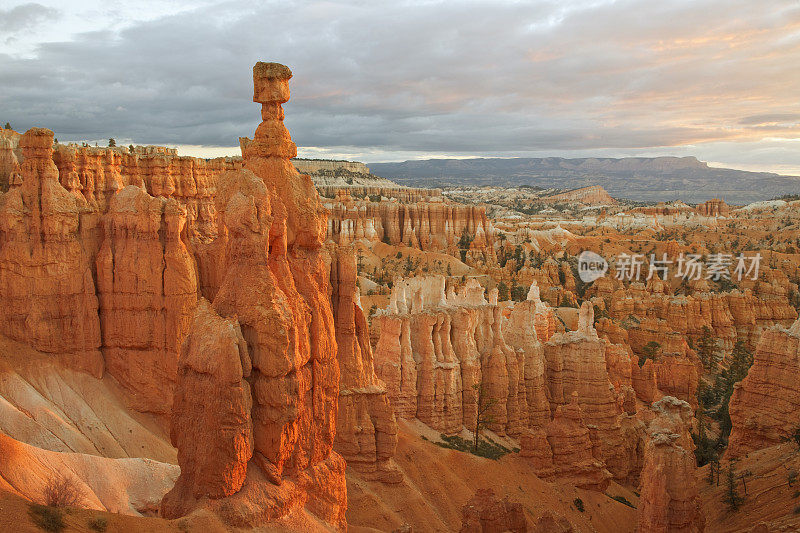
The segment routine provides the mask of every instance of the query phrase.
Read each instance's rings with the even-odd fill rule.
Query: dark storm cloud
[[[654,2],[625,0],[617,2],[414,2],[402,3],[346,2],[276,3],[228,2],[128,26],[122,31],[79,34],[73,41],[40,45],[32,59],[0,55],[2,121],[9,120],[20,129],[42,124],[55,130],[61,139],[131,138],[138,142],[234,146],[241,135],[251,135],[259,120],[258,107],[252,103],[251,66],[258,60],[286,62],[295,73],[286,121],[298,145],[421,152],[492,153],[552,150],[635,149],[732,140],[759,140],[763,126],[771,126],[769,136],[795,137],[797,132],[774,118],[800,115],[800,81],[795,60],[800,50],[800,9],[795,2],[772,2],[769,7],[749,1]]]

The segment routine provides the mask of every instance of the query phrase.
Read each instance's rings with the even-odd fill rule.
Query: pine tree
[[[108,142],[108,146],[110,147],[114,147],[116,146],[116,142],[114,138],[109,138]]]
[[[731,394],[733,390],[733,385],[746,377],[749,370],[753,363],[753,355],[747,348],[745,344],[742,340],[738,340],[735,345],[731,354],[731,362],[727,377],[727,382],[726,393]]]
[[[498,301],[507,301],[510,297],[510,292],[508,286],[502,281],[498,283]]]
[[[493,408],[497,403],[497,399],[488,398],[484,386],[476,383],[472,386],[477,395],[477,408],[476,423],[475,427],[473,448],[474,452],[478,452],[479,437],[480,431],[495,421],[492,412]]]
[[[704,367],[709,368],[715,362],[716,356],[717,341],[711,334],[712,332],[708,326],[703,326],[702,333],[698,347],[698,355],[700,358]]]
[[[6,122],[4,128],[9,130],[13,129],[9,122]]]
[[[660,343],[653,341],[649,341],[642,349],[642,356],[639,360],[639,366],[642,367],[647,359],[655,361],[655,357],[661,347]]]
[[[726,477],[727,486],[726,491],[723,497],[723,503],[726,503],[731,511],[738,511],[739,508],[744,501],[744,499],[739,495],[736,483],[736,474],[733,467],[732,461],[729,465]]]
[[[707,479],[708,484],[712,485],[716,482],[717,487],[719,484],[720,466],[719,461],[716,457],[709,462],[709,467]]]

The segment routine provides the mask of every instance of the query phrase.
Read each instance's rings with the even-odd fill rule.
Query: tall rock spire
[[[321,248],[327,224],[326,214],[309,177],[298,173],[290,161],[297,151],[283,123],[282,104],[288,100],[291,71],[283,65],[258,62],[253,69],[254,101],[262,104],[262,120],[253,139],[240,138],[245,169],[223,173],[217,182],[216,209],[219,214],[219,258],[223,278],[211,305],[216,316],[205,322],[238,326],[247,345],[242,366],[252,370],[241,375],[251,389],[252,406],[248,415],[245,403],[231,412],[236,420],[249,415],[252,425],[252,459],[248,459],[245,483],[198,485],[196,479],[220,479],[201,454],[187,454],[178,449],[183,474],[161,505],[165,516],[179,516],[202,504],[221,514],[235,508],[234,527],[254,527],[284,516],[302,507],[335,527],[345,528],[346,491],[343,459],[331,449],[335,437],[339,390],[339,369],[330,291],[330,267]],[[204,425],[193,426],[188,422],[204,413],[186,409],[173,418],[173,427],[196,427],[193,439],[182,439],[183,443],[213,437],[202,434]],[[203,346],[195,336],[224,340],[223,345],[231,345],[233,337],[192,330],[186,346]],[[183,397],[187,387],[202,390],[197,380],[214,378],[187,372],[193,379],[178,381],[176,400]],[[235,466],[235,472],[247,455],[214,458],[221,467]],[[184,370],[203,358],[189,350],[183,353],[178,367]],[[237,450],[236,446],[220,445],[218,449]],[[236,390],[228,396],[242,398]],[[200,400],[195,409],[205,409]],[[230,439],[242,433],[231,432]]]

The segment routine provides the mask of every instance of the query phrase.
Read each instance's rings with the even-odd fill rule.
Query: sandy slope
[[[168,441],[160,421],[127,409],[112,378],[98,380],[88,375],[63,368],[53,358],[0,336],[0,488],[36,501],[41,501],[44,487],[51,478],[65,474],[75,479],[84,494],[83,505],[89,508],[132,515],[155,514],[162,496],[172,487],[179,473],[175,450]]]
[[[176,463],[176,450],[171,446],[162,421],[127,409],[115,382],[109,376],[100,381],[88,375],[63,368],[51,357],[40,353],[25,345],[0,336],[0,431],[15,439],[44,449],[61,452],[77,452],[113,458],[146,457],[163,462]]]
[[[44,503],[42,497],[45,486],[54,475],[68,476],[75,481],[83,495],[81,506],[88,508],[132,515],[146,514],[155,515],[164,494],[171,489],[180,472],[179,466],[143,458],[112,459],[86,454],[49,451],[20,442],[0,433],[0,488],[12,491],[32,501]]]
[[[522,503],[532,524],[547,509],[568,519],[577,533],[593,531],[621,533],[634,531],[637,511],[612,499],[605,494],[544,482],[534,475],[524,459],[513,453],[495,461],[456,451],[444,449],[422,439],[418,428],[413,424],[401,420],[396,460],[407,480],[401,485],[387,485],[366,481],[356,473],[348,472],[348,520],[351,532],[389,531],[404,524],[412,525],[414,531],[457,531],[461,524],[461,509],[478,488],[489,487],[500,497],[508,495],[511,500]],[[635,505],[637,498],[628,491],[613,484],[607,492],[611,495],[623,495]],[[585,512],[579,512],[572,502],[578,497],[584,502]]]

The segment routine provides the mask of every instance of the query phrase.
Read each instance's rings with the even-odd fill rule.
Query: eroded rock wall
[[[356,241],[373,242],[381,241],[393,245],[407,245],[427,251],[439,251],[459,255],[459,246],[468,250],[468,255],[488,262],[495,257],[494,245],[495,233],[483,207],[447,203],[442,200],[432,201],[436,197],[407,203],[394,199],[377,201],[356,201],[345,191],[337,191],[336,200],[325,202],[331,216],[328,222],[327,239],[342,246]]]
[[[195,263],[184,242],[182,233],[186,219],[186,211],[176,200],[150,196],[143,188],[129,186],[110,198],[108,211],[104,218],[104,239],[96,258],[97,285],[103,344],[102,348],[107,370],[125,388],[137,410],[166,414],[170,414],[181,344],[189,331],[197,299],[198,286]]]
[[[800,423],[800,413],[796,407],[800,402],[800,318],[788,329],[776,326],[763,332],[753,357],[753,364],[744,379],[735,385],[729,405],[732,427],[726,457],[735,458],[755,450],[776,444],[791,436]]]
[[[91,266],[91,258],[81,245],[81,215],[90,209],[85,202],[72,194],[60,184],[58,170],[52,159],[53,131],[41,128],[34,128],[23,134],[19,142],[24,159],[20,167],[19,179],[0,199],[0,327],[0,332],[11,338],[28,344],[40,351],[57,355],[69,366],[86,371],[98,377],[103,374],[103,360],[100,350],[100,324],[98,314],[98,304]]]
[[[474,428],[477,410],[477,402],[483,388],[484,397],[492,402],[492,414],[489,428],[501,434],[518,434],[528,422],[524,353],[515,351],[506,343],[502,333],[502,313],[496,301],[486,302],[483,288],[474,280],[470,280],[460,292],[446,291],[444,276],[427,276],[395,281],[389,307],[376,316],[381,322],[381,336],[377,344],[375,355],[377,373],[387,384],[388,393],[399,417],[416,418],[445,433],[458,433],[463,427]]]
[[[356,259],[353,249],[337,249],[332,252],[331,273],[332,298],[340,378],[336,436],[334,447],[346,461],[348,466],[382,481],[390,483],[399,482],[402,478],[393,461],[397,443],[397,422],[384,384],[375,374],[372,349],[369,343],[369,330],[361,305],[356,279]]]

